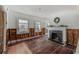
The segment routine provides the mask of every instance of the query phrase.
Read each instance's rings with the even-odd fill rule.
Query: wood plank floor
[[[9,46],[8,49],[7,53],[10,54],[72,54],[73,52],[73,50],[66,47],[64,47],[61,45],[57,43],[53,42],[49,40],[48,40],[47,36],[42,36],[42,37],[30,40],[23,42],[17,44],[12,46]]]

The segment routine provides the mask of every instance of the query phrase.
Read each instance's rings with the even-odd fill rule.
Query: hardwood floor
[[[66,47],[64,47],[61,45],[57,43],[53,42],[49,40],[48,40],[47,36],[42,36],[42,37],[30,40],[20,43],[17,44],[12,46],[9,46],[8,49],[7,53],[10,54],[72,54],[73,52],[73,50]]]

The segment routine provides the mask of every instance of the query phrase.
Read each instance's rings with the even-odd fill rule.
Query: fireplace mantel
[[[48,39],[50,36],[49,37],[49,32],[50,30],[54,31],[52,30],[58,31],[56,30],[61,31],[62,31],[63,35],[62,39],[63,37],[63,43],[65,46],[66,40],[67,36],[66,38],[66,33],[67,27],[49,27],[47,28],[48,30]]]

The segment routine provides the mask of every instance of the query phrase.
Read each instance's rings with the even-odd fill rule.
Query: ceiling
[[[49,17],[53,15],[53,14],[60,13],[64,13],[62,12],[68,13],[72,11],[73,12],[77,12],[78,14],[79,6],[75,5],[9,5],[6,7],[10,10],[16,11],[19,12],[26,14],[38,16],[43,17]]]

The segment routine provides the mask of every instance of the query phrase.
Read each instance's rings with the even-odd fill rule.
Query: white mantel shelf
[[[79,27],[54,27],[57,28],[61,28],[72,29],[79,29]],[[50,28],[54,28],[52,27],[47,27],[47,29]]]

